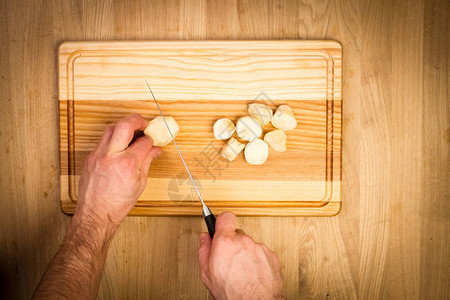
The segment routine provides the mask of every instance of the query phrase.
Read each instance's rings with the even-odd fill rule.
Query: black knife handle
[[[212,213],[204,218],[211,238],[212,239],[215,233],[215,225],[216,219]]]

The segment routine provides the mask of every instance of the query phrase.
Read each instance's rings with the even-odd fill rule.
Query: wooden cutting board
[[[341,187],[342,55],[341,45],[334,41],[286,41],[134,41],[112,42],[65,42],[59,48],[60,159],[61,167],[61,207],[65,213],[74,213],[78,197],[78,182],[86,156],[92,151],[107,126],[132,113],[139,113],[149,120],[159,115],[144,80],[149,81],[165,115],[175,117],[181,128],[177,141],[189,168],[199,184],[204,200],[215,214],[228,210],[238,215],[273,216],[333,216],[341,209]],[[234,121],[247,114],[247,105],[254,102],[267,104],[275,110],[280,104],[287,104],[293,108],[298,124],[297,128],[287,132],[287,152],[281,153],[270,150],[269,157],[265,165],[257,166],[247,164],[242,153],[230,164],[218,154],[225,141],[214,140],[212,125],[218,118],[229,118]],[[130,215],[201,215],[201,205],[197,202],[186,173],[173,143],[163,147],[164,153],[152,162],[147,186]],[[269,125],[264,128],[264,133],[274,128]]]

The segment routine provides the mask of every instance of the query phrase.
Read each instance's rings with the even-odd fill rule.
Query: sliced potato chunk
[[[260,122],[262,126],[264,126],[268,124],[271,120],[273,116],[273,112],[271,108],[268,106],[264,104],[254,103],[252,103],[248,105],[248,110],[249,114]]]
[[[285,152],[286,150],[287,137],[285,133],[281,130],[277,129],[269,132],[265,134],[264,139],[264,141],[268,143],[273,150],[280,152]]]
[[[231,120],[224,118],[216,121],[213,126],[213,130],[215,138],[219,140],[223,140],[227,139],[231,137],[235,130],[235,126]]]
[[[151,137],[153,140],[153,145],[158,146],[164,146],[170,143],[172,140],[171,136],[163,119],[160,115],[151,121],[144,131],[144,134]],[[174,138],[178,135],[180,128],[178,124],[174,118],[166,115],[165,119],[167,123]]]
[[[262,140],[260,139],[255,139],[247,144],[244,151],[245,158],[248,163],[255,165],[260,165],[264,163],[267,159],[268,155],[268,144]]]
[[[280,105],[273,116],[271,121],[273,126],[284,131],[292,130],[293,129],[298,125],[291,107],[287,105]]]
[[[237,121],[236,127],[236,131],[238,135],[238,136],[247,141],[251,141],[256,139],[260,137],[262,133],[262,129],[261,125],[258,120],[250,116],[246,116],[241,118]]]
[[[233,137],[231,137],[228,141],[223,147],[221,152],[221,156],[225,158],[230,161],[230,162],[234,160],[240,152],[244,149],[245,145],[246,144],[241,143],[238,141]]]

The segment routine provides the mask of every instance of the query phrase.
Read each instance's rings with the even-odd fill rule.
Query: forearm
[[[162,150],[158,147],[153,147],[153,140],[149,137],[139,137],[132,142],[136,130],[143,130],[148,126],[148,122],[140,115],[135,114],[120,120],[117,124],[106,129],[95,149],[87,156],[82,174],[79,183],[77,210],[73,218],[64,241],[56,255],[49,265],[47,270],[33,295],[35,299],[50,298],[95,299],[108,248],[111,241],[120,223],[134,206],[137,200],[144,190],[147,183],[147,176],[152,159],[160,154]]]
[[[85,213],[80,208],[73,218],[64,241],[55,257],[51,262],[33,296],[34,299],[49,298],[64,298],[95,299],[109,245],[117,229],[118,225]]]

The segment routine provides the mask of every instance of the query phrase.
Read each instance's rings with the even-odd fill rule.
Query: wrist
[[[99,205],[95,199],[83,197],[78,202],[74,216],[74,220],[75,218],[84,224],[93,225],[97,227],[112,229],[117,229],[120,225],[124,218],[120,218],[115,214],[110,214],[111,209],[110,207],[106,207]]]
[[[80,203],[77,207],[71,223],[76,226],[80,226],[93,234],[102,235],[108,235],[108,233],[115,233],[119,226],[120,226],[121,220],[114,220],[105,212],[100,213],[95,209],[91,209]]]
[[[109,244],[118,228],[121,222],[115,222],[106,217],[96,214],[91,210],[85,209],[83,205],[79,205],[76,210],[68,229],[68,231],[64,243],[67,245],[74,245],[78,247],[88,247],[92,252],[102,251],[109,246]]]

